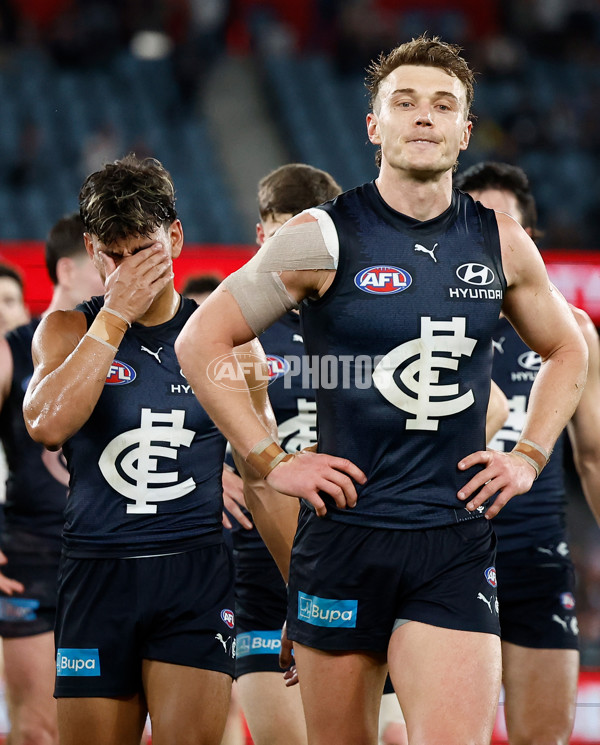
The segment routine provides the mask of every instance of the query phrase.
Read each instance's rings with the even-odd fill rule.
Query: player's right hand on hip
[[[338,508],[355,507],[357,500],[355,482],[363,485],[366,481],[366,476],[356,465],[346,459],[321,453],[316,453],[304,450],[298,453],[291,459],[280,463],[267,475],[267,483],[279,492],[304,499],[312,505],[319,516],[325,515],[327,511],[326,505],[318,492],[323,492],[331,497]]]

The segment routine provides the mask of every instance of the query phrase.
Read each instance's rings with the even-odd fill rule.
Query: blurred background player
[[[31,440],[25,428],[22,410],[23,397],[33,370],[30,342],[41,319],[35,319],[16,329],[0,340],[0,433],[7,456],[9,471],[6,492],[5,519],[0,560],[4,565],[0,580],[0,634],[3,639],[7,696],[11,726],[9,745],[53,745],[57,744],[56,704],[53,698],[55,667],[53,631],[56,602],[57,575],[68,478],[60,452],[51,452]],[[83,237],[83,225],[78,213],[58,220],[48,235],[45,247],[46,266],[53,285],[52,301],[45,313],[73,308],[78,302],[104,291],[103,283],[86,252]]]
[[[564,432],[557,442],[550,461],[529,492],[510,502],[492,521],[498,540],[497,566],[505,698],[504,708],[509,741],[514,744],[553,743],[557,745],[568,742],[574,720],[579,664],[577,619],[575,613],[575,578],[566,536],[565,491],[563,463]],[[575,462],[585,496],[596,518],[600,522],[600,359],[598,334],[590,318],[583,310],[572,308],[589,348],[588,378],[581,400],[568,426]],[[531,387],[541,364],[541,358],[526,346],[503,316],[493,337],[494,353],[493,378],[509,399],[510,414],[504,426],[489,443],[492,448],[509,452],[521,435]],[[521,224],[534,240],[538,236],[536,207],[526,174],[518,167],[504,163],[488,162],[474,165],[456,177],[455,185],[489,208],[508,214]]]
[[[202,274],[200,275],[192,275],[188,276],[181,291],[181,294],[196,301],[199,306],[205,300],[219,285],[221,280],[217,276],[210,274]]]
[[[234,524],[233,531],[234,553],[236,569],[236,612],[238,625],[236,671],[238,692],[255,745],[303,745],[306,741],[306,730],[298,686],[286,688],[279,662],[281,632],[287,610],[287,594],[282,572],[286,580],[289,556],[285,557],[285,548],[278,568],[256,529],[245,530]],[[316,406],[312,389],[304,387],[299,366],[291,374],[289,358],[301,364],[304,348],[299,314],[292,310],[259,337],[269,362],[270,381],[268,392],[277,423],[281,446],[288,452],[298,451],[316,442]],[[258,184],[258,202],[260,221],[256,227],[256,239],[259,246],[293,215],[334,198],[341,192],[341,188],[328,173],[308,165],[293,163],[278,168],[263,178]],[[290,548],[297,521],[298,502],[279,499],[283,525],[288,526]]]
[[[4,263],[0,263],[0,336],[4,336],[9,331],[29,321],[29,312],[25,304],[24,297],[24,288],[22,276],[15,268],[8,264]]]

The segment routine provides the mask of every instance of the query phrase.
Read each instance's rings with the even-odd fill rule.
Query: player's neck
[[[383,200],[394,210],[418,220],[423,221],[432,219],[443,213],[450,206],[452,195],[452,179],[451,172],[440,174],[439,178],[435,178],[420,180],[407,173],[383,166],[376,181],[376,185]]]
[[[75,296],[66,288],[59,285],[55,285],[51,301],[48,307],[43,314],[44,316],[55,311],[64,311],[71,310],[83,300],[79,294]]]

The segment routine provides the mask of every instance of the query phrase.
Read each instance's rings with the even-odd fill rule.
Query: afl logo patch
[[[136,371],[129,365],[115,359],[109,369],[106,379],[106,385],[124,385],[132,382],[136,377]]]
[[[223,621],[228,627],[228,628],[233,629],[234,625],[234,612],[229,609],[223,609],[220,614]]]
[[[393,266],[373,266],[362,270],[355,275],[354,282],[357,288],[365,292],[372,294],[393,294],[401,292],[407,289],[412,283],[412,277],[407,271]]]
[[[560,601],[562,605],[565,609],[570,610],[575,607],[575,600],[573,594],[570,592],[565,592],[560,595]]]
[[[476,263],[467,263],[460,266],[456,271],[456,275],[464,282],[471,285],[484,286],[491,284],[495,278],[493,271],[488,267],[482,264]]]
[[[281,357],[276,355],[267,355],[267,360],[269,372],[269,383],[285,375],[290,369],[290,365],[288,361]]]
[[[497,582],[496,571],[495,567],[490,567],[485,570],[484,574],[487,581],[489,585],[493,587],[497,587]]]

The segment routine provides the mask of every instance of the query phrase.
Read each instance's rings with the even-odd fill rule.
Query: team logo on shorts
[[[260,654],[279,654],[281,647],[281,630],[272,630],[270,631],[254,631],[242,633],[237,635],[236,643],[236,654],[237,658]]]
[[[220,614],[223,621],[228,627],[232,630],[235,624],[234,616],[234,612],[229,609],[223,609]]]
[[[401,292],[407,289],[412,283],[412,277],[408,272],[400,268],[392,266],[373,266],[362,270],[356,274],[354,281],[355,285],[362,291],[372,294],[393,294]]]
[[[107,385],[124,385],[133,382],[136,377],[136,371],[129,365],[115,359],[109,369],[105,383]]]
[[[575,598],[571,592],[565,592],[560,595],[560,601],[562,605],[565,609],[570,610],[575,607]]]
[[[343,600],[322,598],[298,592],[298,619],[316,626],[356,628],[358,600]]]
[[[272,355],[267,355],[267,359],[269,374],[269,383],[270,383],[288,373],[290,369],[290,365],[287,360],[280,356],[270,354]]]
[[[497,583],[496,568],[492,566],[487,568],[484,573],[486,579],[489,585],[493,587],[497,587]]]
[[[99,650],[96,648],[79,649],[75,648],[58,648],[57,653],[56,664],[57,676],[100,676]]]

